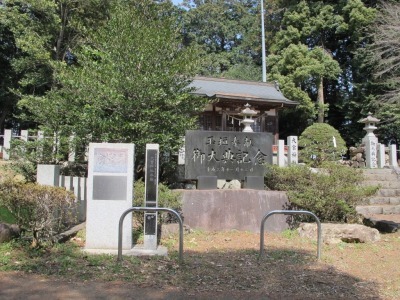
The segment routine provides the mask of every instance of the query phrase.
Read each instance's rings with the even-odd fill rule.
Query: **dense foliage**
[[[136,140],[139,145],[157,140],[164,150],[176,150],[183,127],[190,128],[193,123],[192,116],[202,109],[204,102],[188,98],[186,86],[194,74],[254,80],[261,80],[261,58],[260,1],[250,0],[223,1],[185,0],[182,7],[175,7],[168,1],[134,0],[93,0],[87,1],[31,0],[27,1],[3,0],[0,8],[0,97],[0,126],[30,127],[43,126],[62,135],[68,135],[74,131],[77,137],[76,144],[84,145],[91,141],[125,141]],[[289,135],[298,135],[313,122],[326,122],[338,129],[349,146],[359,142],[363,134],[362,125],[356,122],[370,111],[384,120],[379,138],[385,142],[398,140],[398,104],[395,100],[398,94],[398,12],[400,5],[398,1],[358,0],[340,1],[273,0],[264,2],[268,81],[277,80],[285,96],[300,103],[297,109],[280,111],[280,134],[283,139]],[[380,105],[390,99],[390,104]]]
[[[299,138],[300,156],[300,160],[315,167],[319,166],[326,161],[333,161],[341,159],[342,155],[346,154],[347,149],[344,141],[337,130],[331,126],[325,123],[315,123],[304,130],[304,131]]]
[[[29,97],[19,104],[29,110],[35,121],[64,136],[74,133],[77,140],[87,145],[88,141],[107,142],[133,142],[136,146],[136,153],[143,153],[145,143],[159,143],[162,151],[176,151],[179,147],[184,130],[193,127],[195,114],[205,103],[200,100],[196,101],[189,95],[187,86],[190,82],[190,76],[194,70],[195,53],[193,49],[180,47],[179,36],[176,29],[175,19],[164,13],[162,7],[147,0],[131,2],[117,1],[111,11],[107,24],[87,35],[87,42],[75,51],[79,64],[70,66],[64,63],[58,65],[56,77],[59,86],[49,91],[42,97]]]
[[[282,168],[275,166],[269,166],[265,180],[266,184],[270,189],[277,190],[286,191],[290,202],[298,209],[302,209],[310,211],[314,213],[320,218],[321,222],[351,222],[357,219],[357,214],[355,208],[362,200],[376,192],[377,187],[364,187],[360,185],[363,178],[362,172],[360,170],[333,163],[324,163],[319,170],[312,169],[304,165],[293,165],[286,168]]]
[[[4,119],[11,123],[13,118],[12,114],[16,112],[13,108],[17,101],[31,95],[40,96],[53,88],[55,84],[53,76],[54,72],[54,62],[59,61],[71,62],[74,58],[73,49],[85,39],[88,31],[94,30],[106,20],[107,13],[111,1],[101,0],[87,0],[83,1],[67,0],[30,0],[24,1],[6,0],[0,2],[0,62],[4,63],[1,69],[2,80],[1,84],[3,95],[0,110]],[[26,115],[19,119],[21,126],[28,126]],[[0,122],[1,128],[5,122]]]

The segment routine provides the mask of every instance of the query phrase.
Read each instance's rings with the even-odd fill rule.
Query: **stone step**
[[[380,205],[366,205],[358,206],[356,207],[356,211],[360,214],[366,216],[380,214],[400,214],[400,205],[382,204]]]
[[[394,173],[394,170],[393,170],[389,168],[377,169],[379,168],[375,168],[373,169],[363,169],[363,173],[366,174],[390,174]]]
[[[386,188],[382,188],[378,190],[374,197],[400,197],[400,189],[392,189]]]
[[[376,197],[369,198],[369,204],[371,205],[384,204],[399,205],[400,203],[400,197],[380,197],[374,196]]]
[[[391,173],[387,174],[364,174],[364,177],[366,181],[400,181],[397,174]]]
[[[375,181],[377,180],[371,181],[373,180],[367,181],[366,180],[362,182],[362,185],[367,186],[380,186],[381,188],[385,188],[400,189],[400,181]]]

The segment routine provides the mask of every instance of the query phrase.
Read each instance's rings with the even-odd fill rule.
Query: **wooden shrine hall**
[[[199,116],[199,130],[226,131],[243,131],[240,122],[242,120],[241,111],[245,109],[245,105],[249,104],[251,109],[258,113],[253,117],[255,122],[252,126],[253,132],[269,132],[273,134],[276,143],[279,138],[279,127],[278,125],[279,111],[286,108],[296,107],[298,103],[285,98],[281,92],[278,85],[269,83],[218,78],[202,77],[195,77],[190,86],[195,88],[192,94],[209,98],[214,99]]]

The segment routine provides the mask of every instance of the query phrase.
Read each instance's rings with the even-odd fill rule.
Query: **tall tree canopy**
[[[400,3],[392,1],[381,1],[374,33],[374,42],[372,45],[372,49],[375,56],[375,60],[380,63],[375,64],[375,74],[378,78],[382,79],[386,86],[386,92],[381,97],[382,101],[400,104]]]
[[[22,99],[27,95],[42,95],[52,88],[55,84],[53,76],[54,67],[52,62],[65,60],[72,62],[74,58],[73,52],[75,47],[81,43],[85,38],[87,31],[95,28],[106,20],[110,1],[104,0],[30,0],[24,1],[4,0],[0,9],[1,51],[6,54],[1,70],[2,86],[8,86],[2,93],[3,98],[0,106],[0,110],[9,116],[14,112],[10,107],[16,103],[17,95]]]
[[[378,127],[380,140],[386,143],[393,143],[398,144],[400,141],[400,3],[397,1],[380,1],[378,8],[378,14],[373,29],[373,42],[369,48],[371,54],[369,58],[371,72],[376,75],[375,89],[377,92],[376,98],[371,103],[371,110],[376,111],[376,116],[382,120]]]
[[[184,23],[183,32],[186,45],[195,45],[199,48],[202,59],[200,74],[204,75],[233,77],[247,79],[260,79],[261,75],[261,71],[259,64],[261,63],[260,22],[257,16],[259,16],[259,0],[254,0],[185,0],[183,5],[187,8],[191,8],[184,14]]]
[[[0,19],[0,88],[0,132],[3,127],[6,120],[11,120],[10,115],[11,116],[15,108],[18,98],[11,90],[12,88],[16,88],[18,83],[18,77],[16,73],[12,67],[11,62],[18,55],[17,50],[13,36],[9,29],[5,25],[2,19]]]
[[[274,37],[274,41],[271,47],[268,61],[270,78],[280,81],[282,90],[288,98],[299,101],[301,105],[295,113],[298,118],[285,118],[291,120],[297,120],[296,124],[288,123],[283,124],[282,129],[288,133],[300,134],[292,131],[297,129],[301,132],[307,125],[306,119],[314,119],[313,103],[317,103],[318,121],[323,122],[326,115],[328,116],[328,121],[339,128],[349,123],[345,120],[346,114],[343,110],[350,104],[358,79],[354,76],[357,72],[357,66],[352,59],[359,48],[365,47],[367,34],[366,28],[374,21],[375,11],[360,0],[338,1],[300,1],[282,0],[277,2],[274,19],[279,20],[280,26]],[[326,103],[330,105],[330,110],[328,115]]]
[[[118,0],[113,3],[108,21],[102,26],[86,35],[86,43],[74,50],[78,63],[70,65],[61,61],[56,67],[55,79],[57,84],[43,96],[30,96],[19,103],[33,115],[35,121],[56,132],[60,132],[64,135],[73,133],[82,140],[113,142],[134,142],[138,153],[143,153],[145,143],[159,143],[162,150],[177,151],[185,130],[194,126],[196,114],[206,104],[200,100],[194,101],[188,93],[188,85],[196,69],[195,63],[197,55],[193,48],[183,47],[177,20],[172,10],[172,5],[167,3],[157,4],[150,0],[138,0],[132,1]]]
[[[55,130],[74,131],[84,139],[91,130],[93,139],[123,141],[122,135],[138,136],[145,132],[139,143],[154,139],[157,131],[166,147],[177,148],[173,141],[180,128],[173,127],[174,136],[161,137],[165,132],[165,128],[157,128],[143,116],[148,115],[152,121],[159,112],[166,123],[176,116],[165,113],[171,102],[176,114],[187,116],[202,105],[190,107],[185,88],[191,75],[197,74],[254,80],[261,80],[260,0],[183,0],[185,8],[177,9],[167,0],[62,0],[5,0],[0,10],[0,97],[0,127],[13,112],[17,100],[21,98],[19,107],[27,115],[21,115],[22,122],[29,119]],[[300,103],[296,111],[283,111],[280,118],[280,133],[282,137],[292,134],[299,134],[313,121],[326,122],[338,129],[348,144],[356,144],[363,134],[362,125],[357,123],[370,110],[392,120],[390,128],[383,124],[389,133],[398,131],[393,126],[399,110],[395,104],[375,102],[377,93],[394,103],[398,100],[397,14],[398,1],[382,1],[379,9],[378,24],[374,23],[377,0],[318,0],[265,0],[266,13],[267,73],[269,81],[277,80],[285,96]],[[143,26],[163,34],[160,38],[141,28]],[[186,60],[187,67],[183,67],[176,54]],[[123,5],[133,16],[118,11]],[[200,68],[197,73],[192,63],[197,59]],[[133,126],[130,117],[138,118]],[[183,126],[183,120],[177,117],[177,122]],[[394,134],[387,134],[387,139],[393,139]],[[379,75],[378,80],[373,79],[374,72]],[[132,113],[134,109],[144,114]],[[145,20],[152,20],[153,26]],[[368,47],[375,40],[374,47]]]

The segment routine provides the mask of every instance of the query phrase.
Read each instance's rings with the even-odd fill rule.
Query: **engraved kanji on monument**
[[[89,146],[89,159],[87,189],[87,198],[86,245],[86,249],[103,249],[118,250],[118,230],[119,220],[124,211],[132,207],[133,187],[134,153],[134,144],[91,143]],[[122,248],[129,251],[132,247],[132,215],[130,214],[125,217],[123,225]]]
[[[196,179],[202,176],[217,176],[218,179],[233,179],[244,180],[246,176],[264,176],[265,170],[265,164],[272,164],[272,153],[273,135],[270,133],[240,132],[199,131],[198,131],[187,131],[185,138],[185,179]]]

